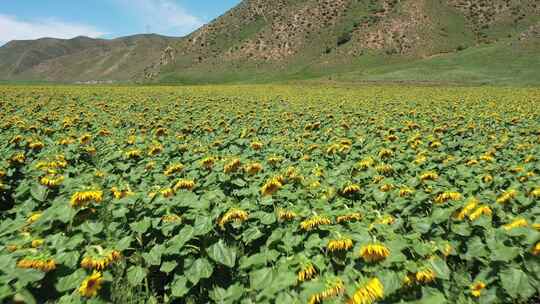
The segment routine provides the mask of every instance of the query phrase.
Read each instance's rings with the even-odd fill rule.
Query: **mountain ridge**
[[[152,34],[138,34],[112,39],[91,38],[84,36],[79,36],[68,39],[50,38],[46,37],[34,40],[12,40],[0,48],[0,80],[31,80],[54,81],[80,81],[103,80],[130,81],[139,71],[139,66],[130,69],[128,62],[137,62],[147,65],[155,61],[164,48],[178,38]]]
[[[146,83],[186,83],[266,82],[311,79],[326,79],[350,81],[430,81],[437,77],[441,82],[514,83],[540,84],[540,77],[531,72],[540,68],[540,4],[533,0],[255,0],[244,0],[238,5],[185,37],[138,37],[135,47],[124,40],[109,42],[92,41],[93,46],[87,47],[85,39],[80,38],[81,42],[50,49],[38,61],[33,56],[25,57],[28,64],[2,65],[2,56],[4,47],[0,48],[0,76],[8,75],[7,79],[42,79],[45,75],[50,80],[105,80],[134,81]],[[504,69],[505,63],[511,63],[514,69]],[[82,67],[77,63],[82,57],[85,63]],[[145,55],[133,56],[133,52]]]

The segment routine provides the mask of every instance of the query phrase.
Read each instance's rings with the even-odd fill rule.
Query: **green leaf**
[[[173,297],[179,298],[183,296],[188,293],[189,289],[186,285],[187,283],[187,279],[183,276],[176,278],[171,287],[171,289]]]
[[[166,247],[165,253],[170,254],[178,254],[183,247],[194,235],[194,228],[190,226],[185,226],[187,227],[182,228],[178,234],[167,242],[167,249]]]
[[[76,268],[78,261],[80,255],[79,252],[74,251],[72,252],[64,252],[58,253],[55,257],[57,261],[58,262],[70,268]]]
[[[450,277],[450,270],[444,260],[437,258],[430,260],[430,264],[435,273],[436,273],[437,277],[444,280],[448,280]]]
[[[67,204],[58,207],[55,211],[54,219],[62,222],[63,223],[67,223],[73,220],[73,219],[77,212],[74,208],[71,207]]]
[[[129,248],[130,245],[133,240],[134,239],[130,236],[126,236],[118,241],[115,245],[115,249],[119,251],[122,251]]]
[[[164,246],[162,245],[156,245],[147,253],[143,253],[142,255],[145,260],[149,265],[153,265],[156,266],[161,264],[161,256],[164,250]]]
[[[163,262],[160,268],[160,271],[165,273],[169,273],[171,272],[175,269],[178,264],[176,261],[167,261]]]
[[[512,260],[518,256],[520,252],[520,249],[516,247],[509,247],[505,246],[502,244],[497,244],[494,249],[493,247],[492,250],[492,260],[496,261],[500,261],[507,262]]]
[[[135,232],[139,234],[143,234],[147,231],[151,224],[151,219],[147,217],[145,217],[145,218],[137,222],[130,224],[130,228]]]
[[[254,240],[255,240],[263,236],[263,233],[256,227],[250,227],[243,233],[242,234],[243,240],[245,244],[248,244]]]
[[[16,276],[23,285],[29,283],[38,281],[42,280],[45,276],[45,273],[37,270],[31,269],[25,269],[15,268],[12,272],[13,275]]]
[[[207,216],[199,216],[195,219],[194,228],[194,235],[198,236],[200,235],[204,235],[211,231],[213,228],[213,224],[211,218]]]
[[[34,199],[40,202],[44,202],[46,200],[48,192],[48,188],[44,186],[38,184],[34,186],[33,186],[30,191],[31,194]]]
[[[81,283],[87,275],[84,269],[79,269],[67,276],[58,278],[58,281],[55,286],[57,291],[61,293],[63,293],[70,290],[76,289]]]
[[[402,280],[397,273],[390,271],[382,271],[382,272],[378,274],[378,277],[381,281],[384,287],[384,291],[385,295],[390,295],[396,291],[397,290],[401,288],[402,284]]]
[[[516,268],[507,268],[499,273],[502,286],[507,293],[513,298],[515,299],[519,298],[526,299],[532,296],[535,292],[535,290],[531,284],[529,279],[525,273],[521,270]]]
[[[90,235],[94,235],[98,234],[103,230],[104,226],[102,223],[96,222],[89,222],[87,221],[80,226],[80,229],[84,232],[88,233]]]
[[[256,270],[251,272],[250,275],[250,285],[252,289],[258,290],[262,290],[272,282],[274,275],[273,277],[273,272],[271,268],[264,268],[262,269]]]
[[[423,288],[422,293],[422,298],[414,303],[421,304],[443,304],[448,303],[447,299],[445,298],[444,294],[443,294],[435,289],[431,288]]]
[[[127,271],[127,277],[128,281],[132,286],[136,286],[140,284],[144,279],[146,276],[146,270],[143,268],[139,266],[131,266]]]
[[[211,277],[211,276],[213,272],[213,267],[211,263],[206,259],[205,258],[201,258],[196,260],[186,272],[186,274],[190,282],[191,282],[195,285],[196,284],[201,280],[199,279],[205,279]]]
[[[219,263],[232,268],[235,264],[236,258],[236,249],[233,247],[228,247],[223,240],[219,240],[219,241],[208,248],[208,254],[210,258]]]
[[[129,211],[129,209],[125,207],[120,207],[112,212],[113,217],[116,218],[121,218],[125,217],[125,216]]]

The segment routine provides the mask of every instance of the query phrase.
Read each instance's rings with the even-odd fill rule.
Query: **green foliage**
[[[0,302],[57,303],[319,303],[343,303],[358,294],[372,293],[371,302],[400,303],[526,303],[537,298],[540,284],[540,147],[538,143],[540,90],[523,88],[366,86],[360,87],[298,86],[105,87],[0,86],[0,203]]]

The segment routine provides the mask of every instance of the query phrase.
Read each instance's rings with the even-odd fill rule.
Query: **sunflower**
[[[324,300],[336,297],[344,293],[345,291],[345,287],[343,282],[339,279],[336,280],[332,282],[327,282],[325,289],[321,292],[311,296],[308,302],[308,304],[318,304],[323,302]]]
[[[142,151],[138,149],[134,149],[130,150],[125,153],[126,157],[126,158],[131,159],[138,159],[142,157]]]
[[[33,212],[28,218],[26,222],[28,223],[26,224],[31,224],[37,221],[41,218],[42,214],[41,212]]]
[[[70,201],[70,205],[73,207],[80,207],[85,206],[90,202],[94,202],[98,203],[102,201],[103,197],[103,192],[98,190],[93,190],[89,191],[85,191],[77,192],[73,194]]]
[[[79,140],[80,144],[85,145],[89,143],[92,137],[91,134],[87,133],[85,134],[78,138],[80,139]]]
[[[369,230],[373,230],[371,229],[375,228],[375,224],[384,225],[391,225],[395,222],[395,218],[391,215],[388,214],[378,218],[374,223],[370,224],[369,229]]]
[[[240,159],[234,159],[224,165],[224,173],[226,173],[226,174],[235,172],[241,167],[241,163]]]
[[[301,222],[300,224],[300,228],[305,231],[310,231],[322,225],[329,225],[331,224],[331,220],[324,216],[316,215],[314,216]]]
[[[31,245],[31,247],[36,248],[41,247],[43,245],[44,241],[43,239],[34,239],[36,240],[32,240]]]
[[[174,191],[177,191],[181,189],[184,190],[188,190],[190,191],[194,189],[196,185],[194,180],[185,179],[181,179],[176,183],[174,187],[173,186]]]
[[[272,156],[268,157],[267,161],[272,165],[276,165],[282,162],[283,161],[283,157],[274,155],[275,156]]]
[[[393,152],[392,150],[388,149],[381,149],[378,154],[379,158],[387,158],[392,157],[394,153]]]
[[[112,187],[111,190],[112,193],[115,199],[119,199],[124,198],[133,194],[133,193],[128,185],[125,189],[120,190],[120,189],[116,187]]]
[[[101,288],[102,280],[102,275],[100,272],[94,271],[92,275],[88,276],[81,284],[79,288],[79,292],[81,296],[88,297],[88,298],[96,296],[98,292]]]
[[[289,221],[295,219],[297,216],[298,215],[294,212],[293,211],[280,209],[279,211],[278,209],[278,218],[283,221]]]
[[[479,202],[475,198],[471,198],[466,204],[454,217],[458,220],[462,220],[472,212],[477,206]]]
[[[279,190],[283,185],[280,177],[274,177],[265,183],[261,188],[261,192],[263,196],[269,196],[273,194]]]
[[[399,196],[402,197],[406,197],[414,193],[414,190],[408,187],[404,187],[399,190]]]
[[[363,285],[358,288],[353,295],[347,302],[349,304],[370,304],[375,302],[384,298],[384,287],[378,278],[373,278]]]
[[[468,215],[468,216],[471,221],[473,221],[479,218],[480,216],[484,215],[488,216],[492,214],[492,211],[490,207],[486,205],[484,205],[479,207],[475,210],[475,211]]]
[[[353,242],[351,239],[347,238],[342,238],[338,239],[330,240],[327,245],[327,249],[331,252],[341,251],[345,251],[348,250],[353,247]]]
[[[381,164],[375,167],[376,170],[379,174],[390,175],[394,172],[394,168],[389,164]]]
[[[502,204],[506,204],[516,197],[517,195],[517,191],[513,189],[509,189],[511,190],[504,191],[496,200],[497,203]]]
[[[108,251],[103,251],[99,253],[95,254],[88,254],[82,259],[81,263],[81,267],[86,269],[103,270],[113,263],[119,260],[121,256],[121,252],[114,250],[110,250]]]
[[[362,217],[360,213],[356,212],[354,213],[352,213],[339,216],[336,218],[336,222],[340,224],[343,223],[356,221],[360,221]]]
[[[540,255],[540,242],[538,242],[532,249],[531,253],[536,256]]]
[[[473,283],[470,287],[470,291],[472,296],[475,297],[480,297],[481,295],[482,290],[486,287],[486,284],[480,281]]]
[[[390,251],[387,247],[382,244],[376,243],[370,243],[372,244],[363,245],[360,249],[359,255],[367,262],[376,262],[381,261],[388,257],[390,255]]]
[[[392,190],[393,188],[394,190],[394,186],[395,185],[391,184],[388,183],[383,185],[378,189],[382,192],[388,192]]]
[[[528,225],[528,223],[526,219],[522,218],[517,218],[519,219],[516,219],[510,223],[503,225],[503,229],[508,231],[519,227],[527,227]]]
[[[375,164],[375,160],[373,158],[369,157],[363,159],[358,162],[357,161],[356,167],[361,170],[365,170],[371,167]]]
[[[27,257],[22,259],[17,262],[17,267],[27,269],[34,269],[39,270],[43,272],[49,272],[56,269],[56,262],[52,259],[41,258],[33,257]]]
[[[415,277],[416,282],[425,284],[433,282],[436,278],[436,274],[435,273],[432,269],[428,268],[423,269],[423,270],[416,272]]]
[[[435,199],[435,203],[440,204],[453,200],[452,201],[458,200],[462,198],[461,194],[459,192],[451,191],[446,191],[444,192],[439,194]]]
[[[489,174],[487,174],[482,177],[482,182],[486,183],[487,184],[491,183],[493,180],[493,176]]]
[[[28,144],[28,147],[33,150],[39,150],[43,148],[44,147],[44,143],[40,141],[35,141],[37,142],[32,142]]]
[[[253,142],[252,141],[250,145],[253,150],[261,150],[263,146],[263,143],[256,141]]]
[[[433,181],[437,179],[438,179],[439,176],[437,172],[433,171],[429,171],[424,173],[420,176],[421,181]]]
[[[13,155],[9,158],[10,163],[17,164],[24,164],[26,158],[24,153],[17,153]]]
[[[348,185],[341,191],[343,195],[352,195],[359,192],[361,188],[359,188],[361,187],[357,184],[352,183]]]
[[[261,164],[259,163],[252,163],[250,164],[249,164],[244,167],[244,171],[248,174],[250,175],[254,175],[260,172],[263,168]]]
[[[315,267],[310,263],[309,263],[305,265],[304,265],[301,270],[297,273],[297,281],[299,282],[303,282],[311,279],[317,275],[317,271]]]
[[[170,198],[170,197],[174,196],[175,192],[175,190],[171,188],[165,188],[161,190],[160,191],[161,195],[166,198]]]
[[[234,208],[225,213],[218,222],[218,224],[223,231],[225,224],[226,224],[232,221],[241,222],[245,221],[247,220],[249,216],[247,212],[243,210]]]
[[[173,164],[167,167],[165,171],[164,170],[164,175],[168,176],[172,175],[181,171],[186,167],[182,164],[176,163],[178,164]]]
[[[530,195],[534,198],[540,198],[540,187],[538,187],[536,188],[530,192]]]
[[[175,214],[168,214],[161,217],[162,221],[166,223],[178,223],[182,221],[182,218],[179,216]]]
[[[150,148],[148,152],[149,157],[150,156],[154,156],[162,152],[164,148],[163,145],[159,144],[153,144]]]

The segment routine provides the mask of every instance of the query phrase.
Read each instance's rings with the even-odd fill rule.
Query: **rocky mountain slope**
[[[91,81],[95,80],[122,81],[132,80],[134,76],[138,74],[147,66],[158,60],[160,55],[167,46],[176,39],[157,35],[137,35],[110,40],[79,37],[71,39],[61,39],[45,38],[34,40],[12,41],[0,48],[0,80],[27,80],[50,81]]]
[[[359,71],[393,64],[426,60],[439,56],[451,56],[467,50],[505,44],[513,44],[517,52],[537,49],[540,32],[540,3],[535,0],[272,0],[245,0],[232,10],[178,42],[163,55],[170,60],[157,62],[145,70],[144,79],[157,81],[207,82],[238,81],[308,78]]]

